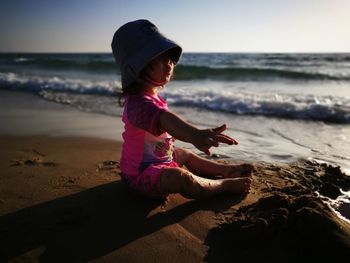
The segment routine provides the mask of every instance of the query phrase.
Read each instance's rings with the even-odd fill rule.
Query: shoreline
[[[119,117],[115,117],[94,113],[79,110],[69,105],[61,104],[45,100],[37,95],[28,92],[0,90],[0,118],[1,122],[7,124],[0,127],[0,135],[27,136],[75,136],[91,137],[121,141],[122,139],[121,135],[123,130],[122,123]]]
[[[260,116],[243,116],[224,113],[219,114],[194,108],[187,108],[172,106],[173,110],[200,128],[214,127],[219,123],[226,123],[228,128],[224,133],[240,141],[238,147],[228,147],[224,145],[218,148],[213,148],[214,156],[236,160],[243,160],[251,162],[262,161],[273,163],[290,163],[302,158],[316,160],[334,165],[341,166],[344,172],[350,175],[350,168],[349,159],[346,149],[348,145],[347,134],[350,130],[350,126],[331,126],[325,123],[292,121],[284,119],[267,118]],[[120,116],[112,116],[80,109],[75,106],[47,100],[36,94],[20,91],[0,90],[0,120],[7,125],[0,126],[0,135],[18,135],[85,136],[122,141],[123,124]],[[176,146],[188,148],[200,154],[201,153],[190,144],[176,141]],[[319,136],[319,140],[314,139]]]

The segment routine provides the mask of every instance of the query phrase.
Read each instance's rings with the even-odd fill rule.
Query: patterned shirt
[[[173,159],[173,152],[174,148],[173,144],[174,140],[169,134],[161,129],[159,123],[160,114],[169,110],[165,101],[161,96],[144,92],[133,95],[128,95],[125,102],[123,115],[122,119],[125,125],[125,129],[122,136],[124,140],[122,147],[122,151],[120,164],[122,173],[129,176],[135,176],[139,174],[151,164],[164,163],[171,162]]]

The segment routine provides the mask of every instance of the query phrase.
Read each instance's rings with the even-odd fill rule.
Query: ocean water
[[[184,53],[176,68],[174,78],[161,92],[168,102],[169,107],[191,122],[201,127],[214,127],[222,123],[227,123],[228,127],[227,133],[238,140],[240,144],[236,147],[224,145],[211,151],[218,155],[241,160],[290,162],[302,158],[309,158],[341,166],[344,171],[350,174],[350,53],[323,54],[225,53]],[[17,90],[34,93],[46,100],[69,105],[85,111],[115,116],[120,116],[123,110],[118,105],[118,94],[121,86],[118,68],[110,53],[86,53],[82,54],[0,54],[0,89]]]

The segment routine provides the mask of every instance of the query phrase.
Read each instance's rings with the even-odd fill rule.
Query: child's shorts
[[[155,164],[150,165],[143,171],[139,175],[135,176],[130,176],[123,174],[121,176],[123,181],[127,183],[132,189],[139,193],[154,197],[164,197],[164,193],[161,193],[160,186],[160,179],[162,172],[164,168],[173,167],[180,167],[175,161],[170,161],[172,162]]]

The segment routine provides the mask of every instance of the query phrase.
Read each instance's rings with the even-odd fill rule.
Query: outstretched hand
[[[212,129],[208,129],[198,130],[198,134],[196,134],[196,138],[194,138],[194,142],[193,143],[196,148],[202,151],[208,155],[210,155],[210,153],[209,149],[212,147],[218,147],[220,143],[224,143],[229,145],[233,145],[233,144],[237,145],[238,143],[236,140],[222,133],[227,129],[226,124],[222,124],[224,125]]]
[[[189,123],[185,121],[175,114],[169,111],[166,111],[160,114],[160,127],[174,137],[182,141],[192,143],[194,146],[208,155],[210,155],[209,149],[214,146],[214,147],[218,147],[220,143],[224,143],[229,145],[238,144],[236,140],[222,133],[227,129],[226,124],[212,129],[199,129]]]

